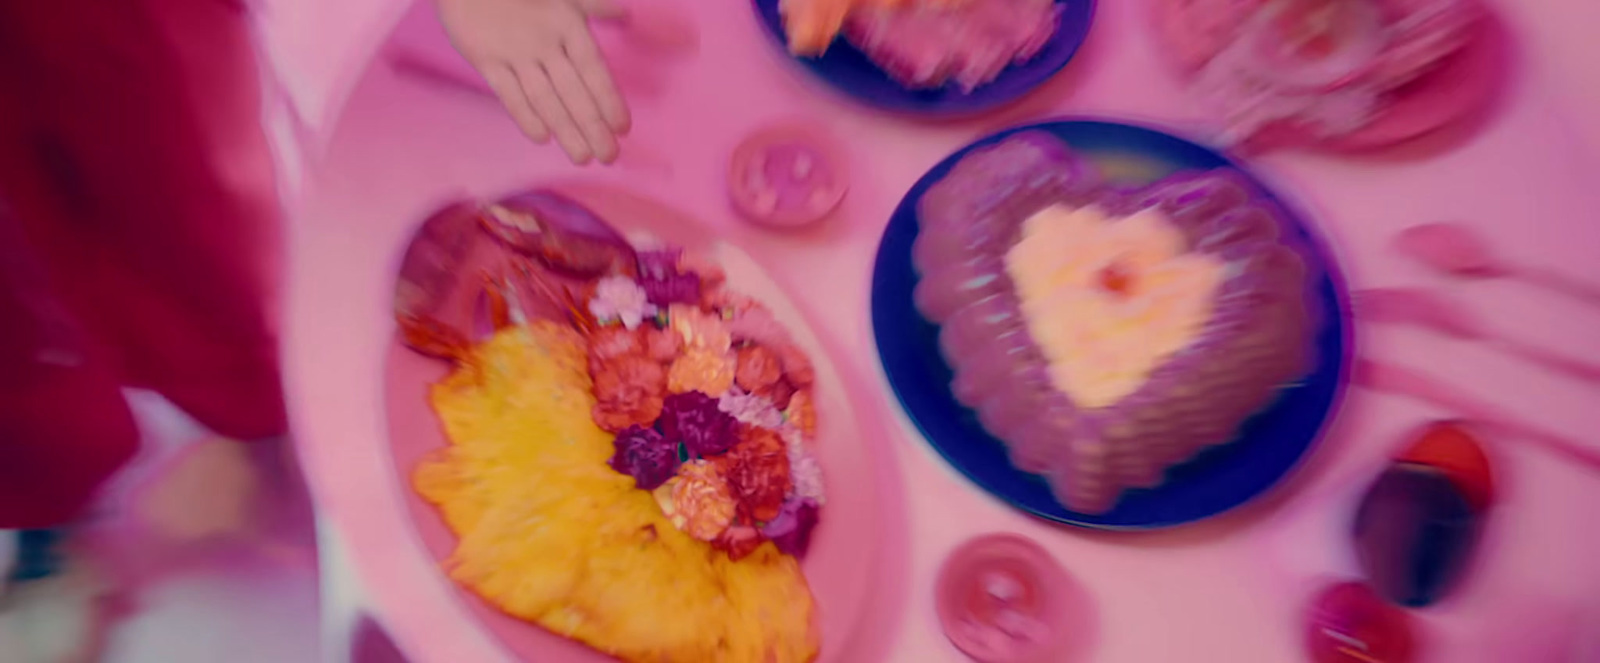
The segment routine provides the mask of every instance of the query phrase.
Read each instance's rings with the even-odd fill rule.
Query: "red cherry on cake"
[[[1128,295],[1132,287],[1133,275],[1129,270],[1119,263],[1113,262],[1100,270],[1097,275],[1098,284],[1100,288],[1113,295],[1122,296]]]
[[[1409,616],[1402,610],[1386,602],[1364,583],[1346,582],[1330,586],[1314,598],[1308,614],[1306,645],[1312,663],[1409,663],[1415,655],[1416,645]]]
[[[1397,462],[1424,465],[1439,471],[1460,491],[1474,511],[1483,511],[1494,501],[1493,478],[1488,459],[1477,437],[1460,421],[1447,420],[1427,424],[1417,433],[1415,441],[1396,458]]]

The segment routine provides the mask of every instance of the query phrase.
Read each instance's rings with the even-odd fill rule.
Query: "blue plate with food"
[[[919,115],[971,115],[1021,99],[1060,71],[1073,57],[1087,37],[1095,10],[1095,0],[916,0],[907,3],[890,0],[753,0],[755,10],[770,36],[813,73],[850,96],[875,107]]]
[[[1150,128],[1102,121],[1065,120],[1020,127],[988,136],[948,157],[917,182],[896,209],[880,244],[872,285],[873,327],[885,374],[908,414],[934,448],[981,488],[1019,509],[1049,520],[1096,528],[1149,529],[1191,522],[1240,506],[1275,485],[1310,451],[1332,417],[1346,385],[1351,344],[1344,281],[1323,242],[1302,216],[1243,167],[1219,152]]]

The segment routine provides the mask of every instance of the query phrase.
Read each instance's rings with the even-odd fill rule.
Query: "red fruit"
[[[1386,602],[1363,583],[1345,582],[1327,588],[1313,600],[1308,616],[1306,643],[1310,660],[1314,663],[1407,663],[1414,658],[1416,647],[1409,616],[1401,609]]]
[[[1423,465],[1439,470],[1458,489],[1474,511],[1483,511],[1494,501],[1493,478],[1488,459],[1479,440],[1462,421],[1447,420],[1428,423],[1417,433],[1415,441],[1395,459],[1399,462]]]

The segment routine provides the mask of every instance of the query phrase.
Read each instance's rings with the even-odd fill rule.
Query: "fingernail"
[[[588,145],[580,143],[574,144],[567,142],[562,142],[561,147],[568,155],[570,160],[576,164],[581,164],[591,159],[593,155]]]

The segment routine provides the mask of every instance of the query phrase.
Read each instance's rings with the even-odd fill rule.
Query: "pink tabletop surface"
[[[989,129],[1059,113],[1115,115],[1195,130],[1198,117],[1158,59],[1135,3],[1104,3],[1087,48],[1057,81],[1026,104],[979,121],[934,125],[880,115],[847,104],[799,74],[764,42],[744,0],[680,0],[703,32],[700,56],[652,73],[658,84],[631,88],[636,121],[621,164],[580,174],[666,200],[712,226],[737,235],[779,281],[805,285],[791,294],[843,351],[834,359],[873,379],[895,435],[891,445],[904,477],[911,538],[909,599],[890,660],[936,663],[963,659],[939,634],[931,600],[933,574],[946,553],[971,535],[1008,530],[1038,539],[1080,583],[1095,611],[1085,661],[1299,661],[1300,613],[1318,578],[1352,573],[1342,532],[1357,493],[1401,432],[1439,411],[1358,390],[1309,466],[1267,500],[1209,522],[1166,532],[1111,535],[1053,528],[1018,514],[972,488],[924,444],[895,407],[878,370],[868,323],[868,280],[878,235],[901,194],[935,161]],[[543,178],[569,179],[580,173],[552,150],[528,145],[496,104],[473,93],[446,89],[378,65],[349,92],[322,159],[308,167],[308,196],[292,227],[285,343],[291,406],[307,469],[333,529],[409,528],[379,438],[384,430],[382,370],[388,348],[390,288],[399,251],[423,208],[455,193],[493,194]],[[1574,88],[1551,85],[1558,73],[1526,66],[1505,104],[1469,141],[1426,159],[1340,159],[1284,152],[1257,160],[1260,172],[1315,214],[1356,286],[1419,285],[1446,287],[1508,333],[1600,359],[1600,313],[1507,283],[1449,284],[1395,258],[1385,247],[1392,233],[1412,223],[1450,219],[1477,224],[1506,255],[1600,280],[1597,267],[1600,154],[1588,148]],[[1474,572],[1454,598],[1419,615],[1430,661],[1565,661],[1564,654],[1526,649],[1530,640],[1556,646],[1600,607],[1600,477],[1537,451],[1506,446],[1496,455],[1505,490]],[[729,152],[746,130],[795,113],[826,122],[853,147],[853,185],[836,219],[799,234],[761,234],[742,226],[727,206],[722,180]],[[1413,331],[1363,329],[1360,344],[1375,356],[1424,368],[1537,422],[1579,437],[1600,429],[1593,391],[1477,348]],[[409,631],[396,622],[410,605],[452,601],[450,590],[414,538],[376,556],[351,549],[376,615],[420,663],[505,660],[484,634],[448,623]],[[420,14],[401,39],[438,39],[437,28]],[[1529,14],[1507,16],[1513,32],[1524,33]],[[342,491],[343,482],[390,490]]]

